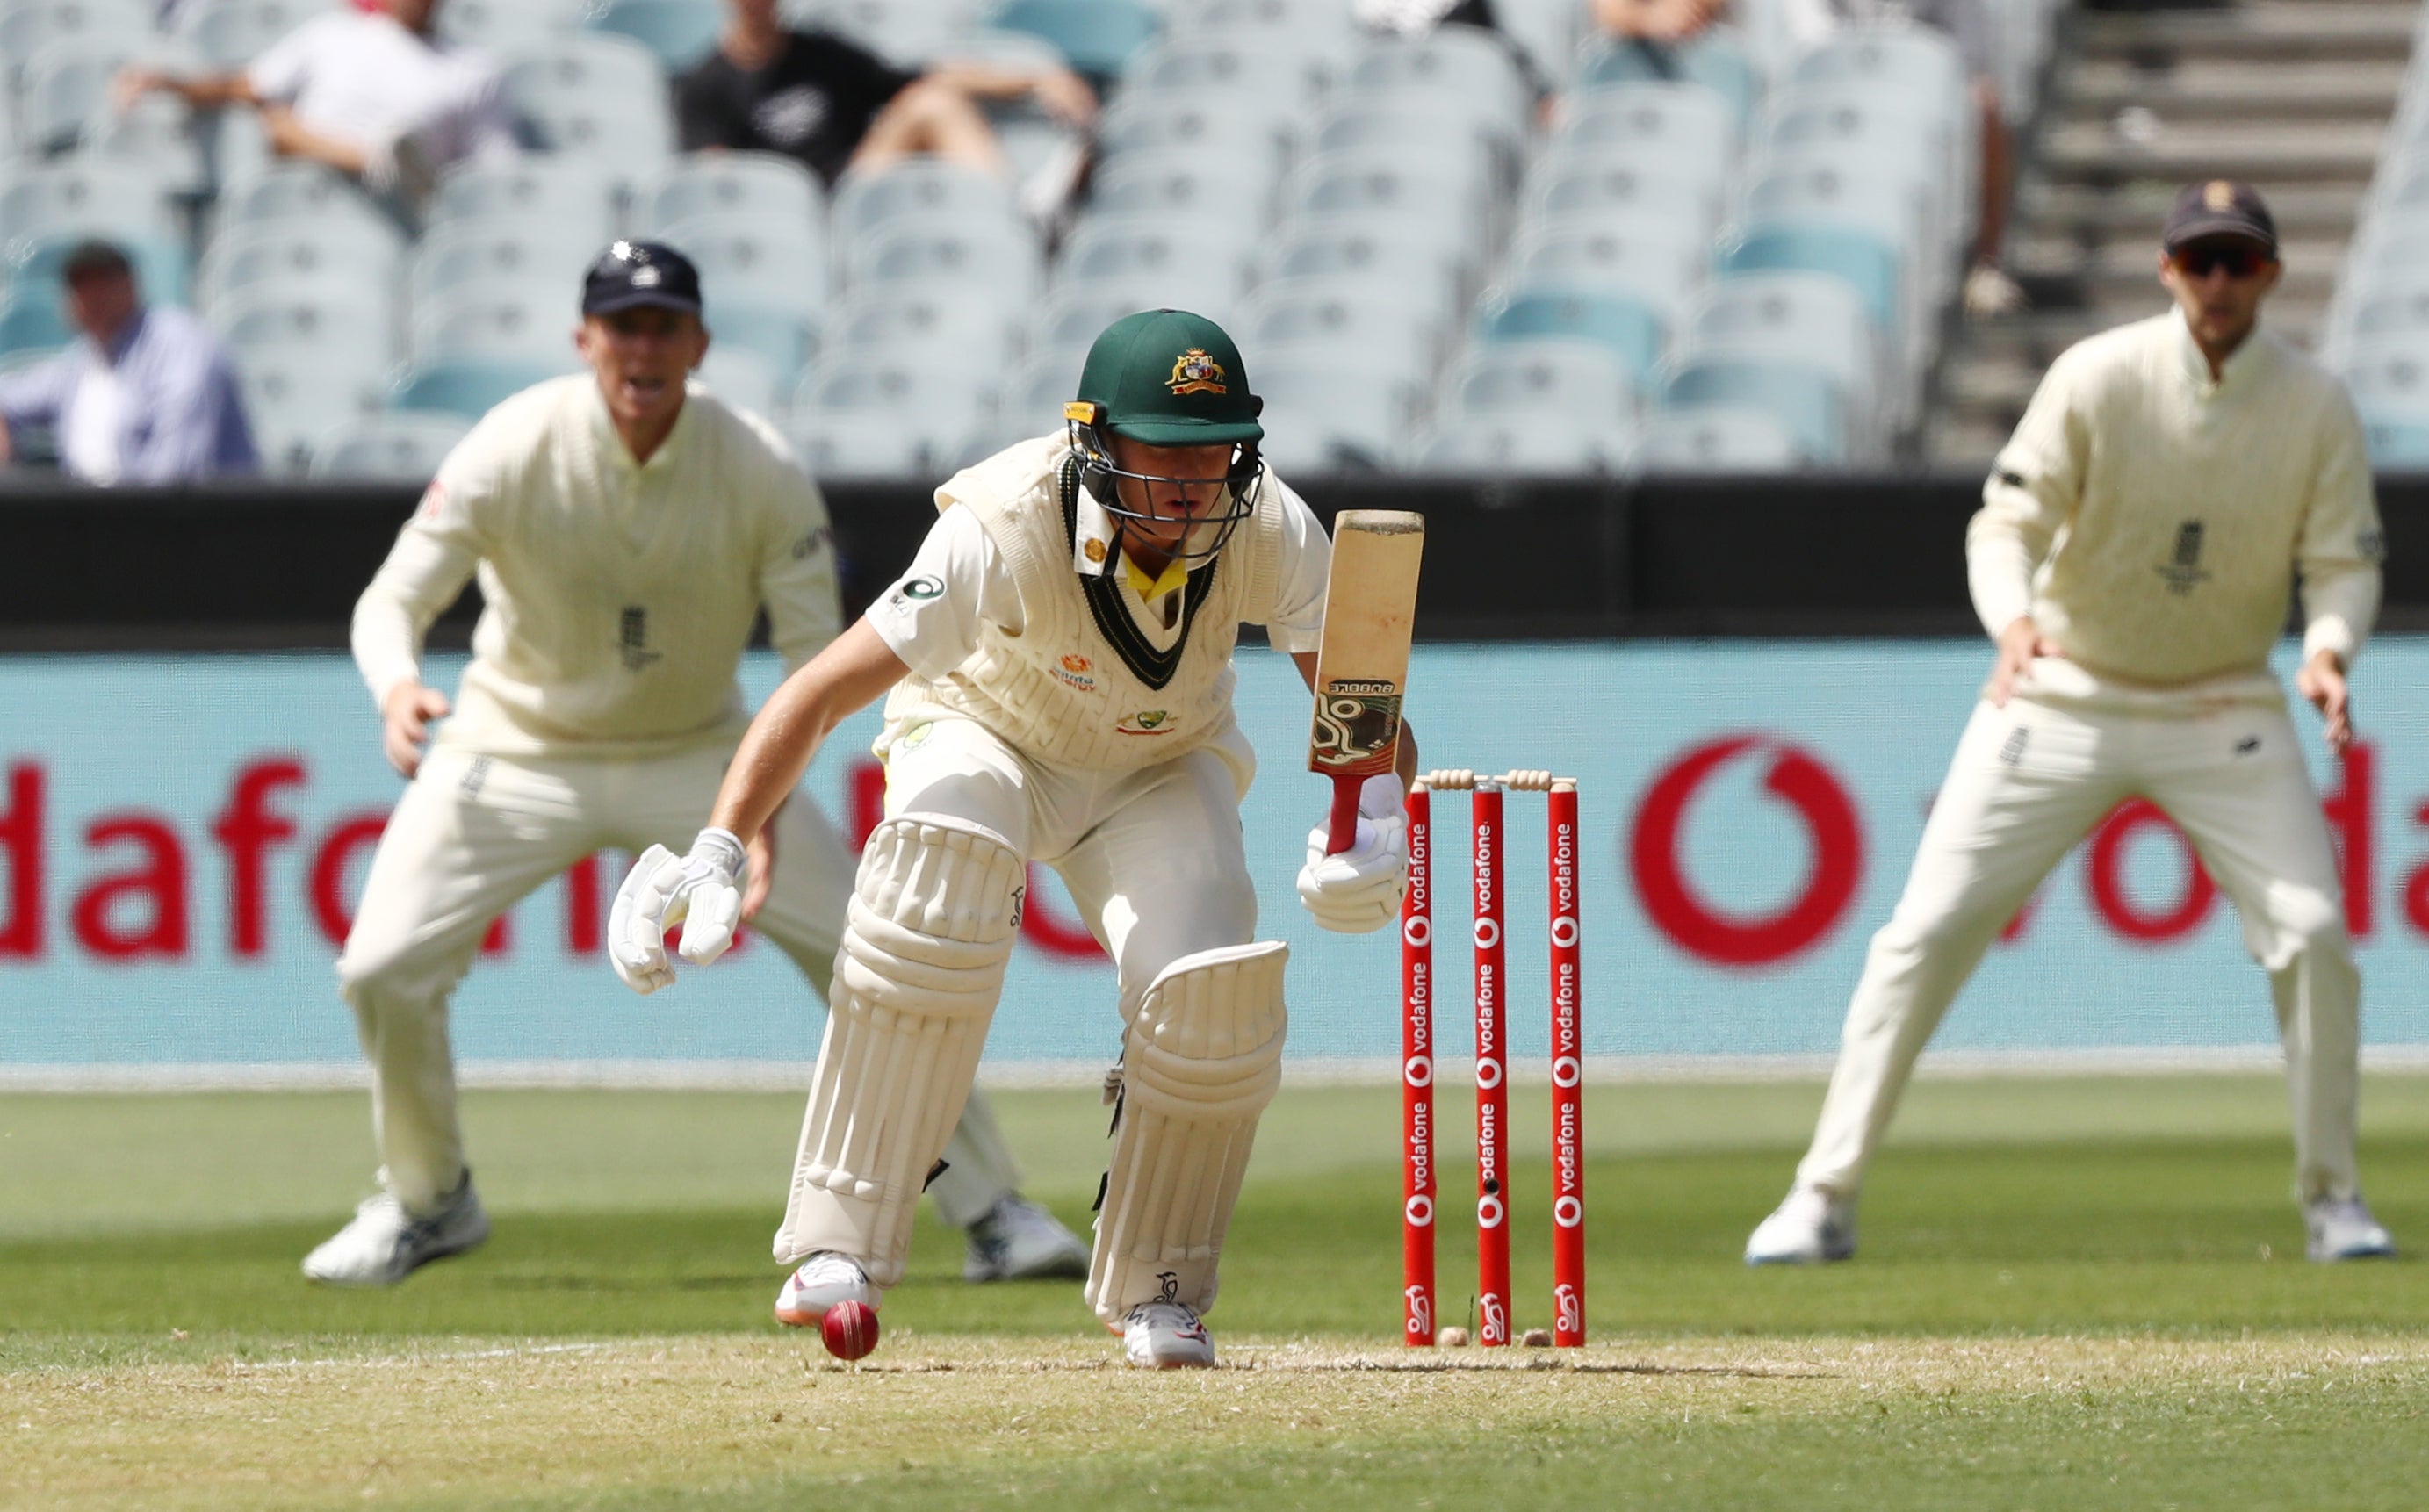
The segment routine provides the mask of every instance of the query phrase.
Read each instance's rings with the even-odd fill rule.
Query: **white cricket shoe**
[[[1815,1264],[1850,1258],[1856,1248],[1855,1208],[1852,1200],[1842,1200],[1819,1187],[1796,1186],[1776,1210],[1759,1224],[1748,1240],[1743,1258],[1747,1265],[1786,1264]]]
[[[847,1256],[833,1252],[817,1252],[808,1257],[785,1281],[773,1309],[779,1322],[794,1327],[817,1327],[828,1309],[847,1300],[860,1301],[875,1310],[882,1306],[883,1290],[873,1285],[860,1263]]]
[[[1214,1364],[1214,1350],[1211,1336],[1195,1310],[1177,1302],[1158,1301],[1137,1305],[1125,1314],[1121,1324],[1127,1361],[1133,1367],[1150,1369],[1206,1368]]]
[[[973,1284],[1010,1279],[1082,1278],[1089,1273],[1090,1247],[1042,1207],[1014,1194],[1007,1194],[967,1230],[968,1246],[963,1279]]]
[[[2314,1262],[2332,1262],[2361,1258],[2395,1257],[2396,1247],[2389,1232],[2374,1219],[2365,1202],[2358,1196],[2344,1198],[2322,1197],[2304,1204],[2307,1257]]]
[[[434,1213],[418,1218],[408,1214],[392,1193],[384,1191],[361,1203],[353,1221],[305,1257],[301,1268],[306,1278],[326,1285],[351,1287],[391,1287],[426,1262],[470,1251],[489,1237],[489,1224],[468,1173]]]

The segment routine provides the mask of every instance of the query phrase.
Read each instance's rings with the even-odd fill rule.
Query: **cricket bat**
[[[1319,651],[1309,764],[1311,770],[1331,778],[1335,784],[1328,830],[1328,854],[1338,854],[1355,842],[1359,792],[1367,778],[1396,769],[1424,538],[1424,517],[1404,511],[1348,510],[1336,517],[1325,617]]]

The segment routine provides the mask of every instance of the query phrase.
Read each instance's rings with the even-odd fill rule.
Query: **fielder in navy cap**
[[[684,406],[686,380],[705,357],[711,339],[702,319],[702,303],[697,268],[684,254],[665,243],[619,239],[599,255],[585,275],[576,344],[587,365],[594,371],[610,416],[636,460],[644,460],[671,431]]]
[[[586,276],[581,309],[586,318],[650,305],[699,314],[702,308],[697,267],[682,253],[664,243],[618,239],[594,261]]]

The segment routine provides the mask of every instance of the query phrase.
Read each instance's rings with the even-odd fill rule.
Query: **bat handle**
[[[1348,849],[1355,844],[1361,794],[1365,779],[1361,776],[1333,776],[1334,788],[1328,825],[1327,855],[1339,854]]]

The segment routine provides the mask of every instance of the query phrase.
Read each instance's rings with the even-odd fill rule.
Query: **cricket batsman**
[[[2287,1061],[2299,1201],[2313,1261],[2392,1255],[2394,1244],[2362,1200],[2356,1172],[2359,983],[2331,842],[2269,658],[2299,576],[2305,630],[2296,688],[2323,718],[2326,748],[2341,754],[2354,738],[2347,676],[2378,608],[2383,539],[2355,408],[2337,380],[2256,323],[2260,304],[2281,276],[2272,216],[2249,186],[2219,179],[2184,189],[2164,224],[2158,270],[2174,309],[2084,340],[2057,359],[1996,464],[1968,534],[1969,588],[1998,655],[1928,818],[1903,897],[1870,946],[1817,1130],[1786,1201],[1751,1234],[1748,1263],[1814,1263],[1852,1255],[1859,1185],[1920,1052],[1989,944],[2066,851],[2119,801],[2143,796],[2174,820],[2239,914],[2246,947],[2267,972]]]
[[[1209,1366],[1214,1350],[1201,1318],[1216,1297],[1218,1262],[1258,1122],[1281,1076],[1285,945],[1259,941],[1239,809],[1256,762],[1232,715],[1233,648],[1239,625],[1260,623],[1313,683],[1330,545],[1307,506],[1260,462],[1260,405],[1232,340],[1212,320],[1164,309],[1116,320],[1091,346],[1063,427],[960,471],[935,492],[940,515],[909,569],[864,617],[777,691],[753,722],[690,854],[645,854],[621,888],[608,943],[620,974],[644,993],[673,979],[662,935],[682,921],[681,956],[704,962],[726,947],[747,851],[835,723],[890,689],[877,751],[886,767],[885,814],[861,861],[776,1258],[797,1268],[782,1288],[779,1316],[807,1324],[848,1301],[874,1307],[903,1274],[913,1202],[970,1089],[1020,914],[1025,862],[1052,864],[1116,964],[1122,1037],[1115,1131],[1084,1296],[1138,1367]],[[1407,857],[1402,801],[1416,752],[1403,739],[1397,770],[1366,780],[1349,848],[1327,858],[1324,830],[1313,834],[1300,896],[1329,929],[1369,931],[1396,918]]]
[[[355,609],[352,648],[382,713],[385,752],[410,783],[379,843],[338,971],[371,1067],[382,1190],[303,1263],[306,1276],[330,1285],[391,1286],[424,1262],[473,1247],[489,1232],[465,1158],[449,1040],[448,998],[491,921],[544,881],[603,846],[637,852],[699,827],[746,720],[735,673],[761,606],[787,666],[799,667],[835,637],[838,614],[833,536],[821,495],[766,423],[686,385],[709,346],[695,266],[662,243],[618,241],[587,272],[575,340],[588,371],[537,385],[494,408],[454,452]],[[736,905],[818,985],[830,978],[854,864],[841,840],[807,796],[778,794],[752,853],[751,896]],[[970,1237],[969,1279],[1082,1272],[1086,1249],[1048,1213],[1017,1197],[1014,1162],[983,1103],[970,1104],[934,1186],[939,1211]],[[423,737],[451,701],[421,680],[420,651],[426,630],[477,571],[486,601],[456,705],[425,756]]]

